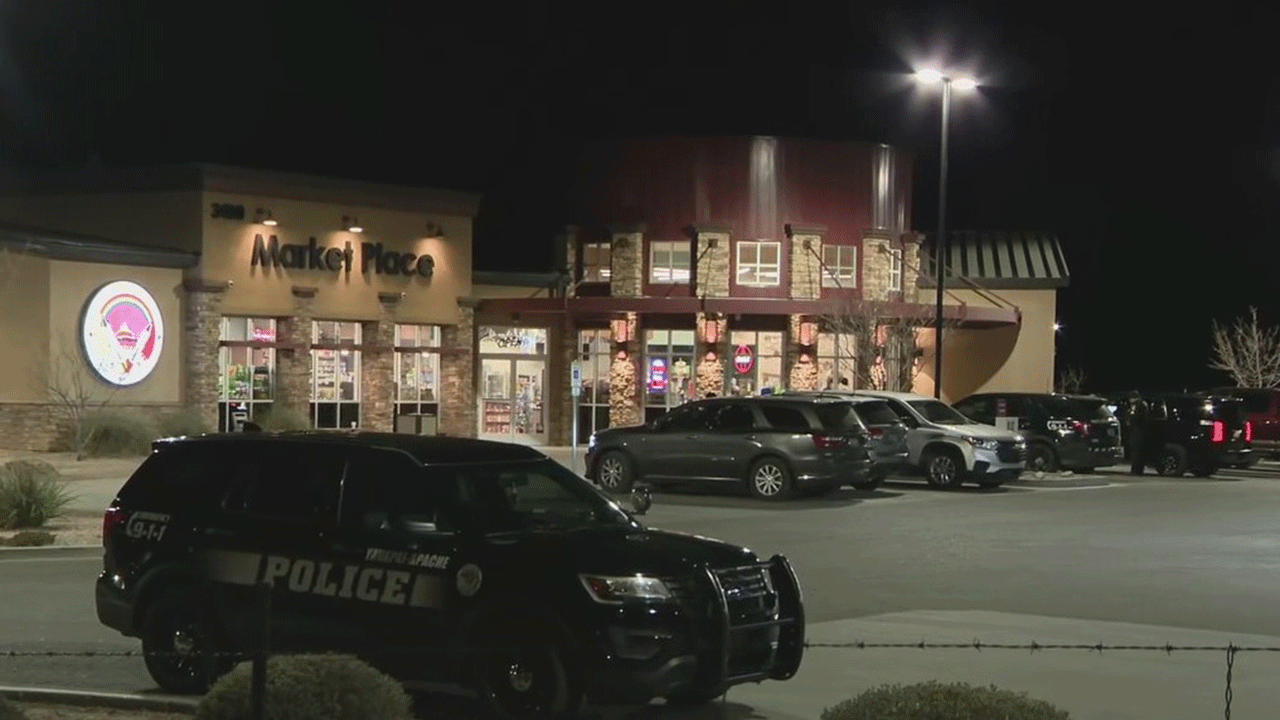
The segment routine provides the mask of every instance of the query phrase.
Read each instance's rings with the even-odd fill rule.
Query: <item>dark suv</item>
[[[1026,438],[1027,444],[1026,468],[1033,471],[1050,472],[1063,469],[1088,473],[1098,467],[1116,464],[1123,459],[1119,422],[1107,406],[1107,400],[1102,397],[1048,393],[982,393],[973,395],[953,404],[954,408],[968,417],[988,425],[998,426],[1003,423]]]
[[[638,479],[653,485],[694,483],[745,488],[760,499],[782,500],[798,493],[823,494],[841,485],[862,483],[870,478],[869,433],[851,409],[849,400],[780,396],[711,398],[686,403],[644,425],[610,428],[593,434],[589,439],[585,465],[587,476],[609,492],[627,492]]]
[[[856,489],[869,490],[877,488],[890,476],[906,470],[909,465],[909,456],[906,425],[889,404],[888,400],[856,395],[852,393],[833,391],[787,391],[787,397],[820,397],[850,401],[850,412],[866,429],[869,435],[868,448],[872,461],[872,466],[867,479],[852,484]]]
[[[272,650],[352,652],[412,686],[420,682],[451,683],[475,690],[491,712],[503,717],[550,717],[575,710],[584,698],[603,703],[645,703],[657,696],[680,702],[708,701],[738,683],[791,679],[802,661],[804,620],[800,588],[788,561],[778,554],[765,561],[744,548],[705,538],[648,529],[600,490],[531,447],[475,440],[377,433],[373,432],[240,433],[159,441],[104,514],[104,568],[95,585],[99,621],[142,642],[147,668],[160,687],[169,692],[201,692],[227,665],[210,657],[233,657],[255,646],[263,618],[257,598],[269,582]]]
[[[1189,472],[1199,477],[1209,477],[1223,467],[1249,464],[1253,454],[1250,439],[1252,430],[1242,403],[1238,398],[1211,393],[1145,393],[1141,394],[1148,406],[1144,443],[1146,450],[1144,461],[1162,475],[1179,476]],[[1118,401],[1116,415],[1127,426],[1128,401]],[[1125,458],[1129,458],[1131,449],[1126,441]]]

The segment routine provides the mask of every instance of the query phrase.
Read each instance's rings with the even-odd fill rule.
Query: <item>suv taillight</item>
[[[1089,436],[1090,425],[1078,420],[1071,420],[1071,429],[1078,434],[1084,436]]]
[[[104,513],[102,531],[102,541],[105,547],[113,530],[123,525],[127,517],[126,511],[118,507],[113,506],[106,509]]]
[[[1211,441],[1216,443],[1225,441],[1225,423],[1221,421],[1214,421],[1212,427],[1212,432]]]
[[[1247,443],[1252,441],[1252,425],[1251,421],[1246,421],[1244,425],[1244,439]]]
[[[812,439],[816,448],[821,449],[836,449],[848,447],[849,441],[847,437],[836,435],[813,434]]]

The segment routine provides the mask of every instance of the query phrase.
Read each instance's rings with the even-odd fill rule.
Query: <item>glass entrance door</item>
[[[480,434],[481,438],[532,444],[544,444],[546,440],[546,425],[544,396],[545,378],[545,360],[538,359],[481,358],[481,367],[479,408],[480,420]]]

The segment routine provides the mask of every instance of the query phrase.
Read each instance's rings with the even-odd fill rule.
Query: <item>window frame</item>
[[[648,270],[647,274],[648,283],[652,285],[680,285],[690,283],[692,276],[692,250],[690,244],[684,241],[668,241],[657,240],[648,242]],[[689,255],[689,261],[683,267],[676,265],[675,258],[677,253],[682,250]],[[665,264],[658,261],[660,253],[665,254]],[[683,272],[684,278],[677,277],[678,272]],[[665,270],[665,276],[661,273]]]
[[[781,241],[761,240],[740,240],[735,243],[734,258],[734,279],[735,285],[748,288],[775,288],[782,285],[782,245]],[[767,263],[761,260],[761,251],[770,247],[775,253],[775,260],[771,263]],[[743,251],[753,249],[756,253],[754,262],[743,262]],[[754,271],[756,280],[743,282],[743,269],[749,269]],[[761,281],[762,270],[769,270],[773,276],[773,281]]]
[[[858,246],[850,244],[824,244],[822,248],[822,260],[821,287],[827,289],[856,289],[858,285]],[[841,262],[840,255],[846,251],[850,256],[848,265]],[[829,262],[827,256],[829,250],[835,251],[836,258],[834,262]]]

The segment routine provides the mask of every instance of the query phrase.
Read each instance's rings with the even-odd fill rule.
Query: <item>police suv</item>
[[[784,556],[762,559],[747,549],[701,537],[646,528],[612,498],[532,447],[475,440],[380,433],[311,431],[291,433],[236,433],[161,440],[121,490],[103,517],[104,568],[95,585],[99,621],[123,634],[140,638],[151,677],[167,692],[199,693],[241,654],[251,652],[267,626],[273,652],[328,651],[355,653],[413,687],[416,683],[447,683],[475,691],[492,713],[504,717],[550,717],[575,712],[584,700],[604,704],[642,704],[658,697],[685,703],[710,701],[735,684],[790,679],[800,667],[804,643],[803,605],[798,580]]]

